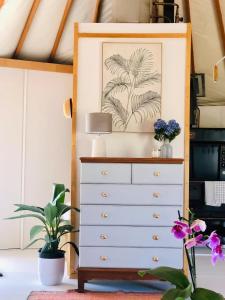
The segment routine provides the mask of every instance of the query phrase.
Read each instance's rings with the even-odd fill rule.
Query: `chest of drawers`
[[[183,269],[183,251],[182,242],[175,240],[171,233],[171,227],[178,216],[178,210],[183,211],[183,159],[137,159],[87,158],[81,158],[80,193],[80,250],[78,276],[79,291],[84,289],[84,282],[90,279],[139,279],[136,272],[141,269],[152,268],[163,265]]]

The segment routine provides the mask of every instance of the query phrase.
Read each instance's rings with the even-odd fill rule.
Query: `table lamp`
[[[101,135],[105,134],[113,132],[112,131],[112,114],[108,113],[99,112],[96,112],[92,113],[88,113],[86,116],[86,133],[92,134],[96,134],[97,135],[92,141],[92,151],[91,153],[92,157],[102,157],[106,156],[106,145],[104,137]]]
[[[219,60],[218,60],[214,66],[213,71],[213,77],[215,83],[218,79],[218,74],[219,76],[218,71],[218,67],[219,63],[223,61],[225,58],[225,56],[223,57]]]

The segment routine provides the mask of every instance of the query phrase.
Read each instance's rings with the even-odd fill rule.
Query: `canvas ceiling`
[[[223,49],[216,11],[215,12],[214,0],[190,0],[191,17],[193,30],[193,43],[195,62],[195,72],[201,73],[205,73],[206,79],[206,96],[210,99],[225,99],[225,64],[220,64],[219,69],[219,81],[215,84],[212,79],[212,71],[214,63],[225,54]],[[18,58],[22,59],[42,61],[47,61],[50,55],[55,40],[62,16],[67,0],[41,0],[40,4],[35,15]],[[3,5],[0,9],[0,57],[12,58],[33,3],[33,0],[5,0]],[[73,56],[73,22],[92,22],[95,9],[96,0],[75,0],[71,8],[54,60],[55,62],[71,64]],[[111,22],[112,16],[112,4],[113,0],[102,0],[102,4],[99,22]],[[220,0],[221,6],[224,13],[223,17],[225,22],[225,0]],[[177,0],[176,2],[181,5],[181,15],[187,15],[182,10],[184,0]]]

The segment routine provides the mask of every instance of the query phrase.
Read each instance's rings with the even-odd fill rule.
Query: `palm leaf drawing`
[[[144,76],[150,75],[151,70],[153,66],[153,56],[151,52],[149,50],[141,48],[139,48],[133,52],[130,57],[129,62],[129,68],[134,77],[136,78],[141,75],[146,75]]]
[[[152,118],[156,116],[156,114],[160,112],[161,97],[160,96],[157,92],[151,91],[149,91],[141,95],[134,95],[132,98],[131,105],[132,113],[138,117],[139,117],[140,122],[144,122],[142,121],[147,118]]]
[[[111,96],[110,96],[106,98],[105,99],[104,104],[102,108],[104,112],[107,112],[112,114],[113,123],[115,126],[120,128],[125,126],[128,117],[128,113],[127,111],[123,106],[119,100]]]
[[[110,70],[111,73],[114,74],[120,75],[125,73],[128,74],[129,72],[129,68],[127,60],[125,58],[118,54],[116,54],[111,56],[105,60],[105,65],[108,70]]]
[[[153,73],[152,73],[148,75],[142,74],[142,75],[137,77],[135,81],[134,87],[137,88],[142,88],[151,84],[157,83],[160,82],[161,78],[161,75],[159,73],[155,72]]]
[[[103,98],[107,98],[110,95],[115,95],[116,93],[123,92],[128,88],[129,84],[130,83],[126,82],[125,77],[124,79],[121,77],[117,77],[108,82],[105,87],[103,93]]]

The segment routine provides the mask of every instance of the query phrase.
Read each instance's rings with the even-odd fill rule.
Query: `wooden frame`
[[[190,96],[190,68],[191,46],[191,26],[189,23],[187,26],[187,31],[184,33],[97,33],[79,32],[79,25],[77,22],[75,25],[74,38],[74,62],[73,71],[74,75],[73,102],[72,132],[72,154],[71,177],[72,178],[71,185],[71,206],[77,206],[78,204],[76,193],[77,189],[77,167],[76,144],[76,123],[77,101],[77,96],[78,80],[77,76],[78,68],[78,53],[79,39],[84,38],[174,38],[179,39],[181,38],[186,40],[186,49],[185,90],[185,104],[184,127],[184,164],[185,168],[184,175],[184,216],[188,216],[189,190],[189,124],[190,106],[189,102]],[[74,252],[71,249],[70,254],[70,276],[75,279],[77,275],[74,269],[75,263],[76,261]],[[184,259],[184,270],[187,274],[187,263]],[[75,219],[73,215],[71,216],[72,224],[75,224]]]

